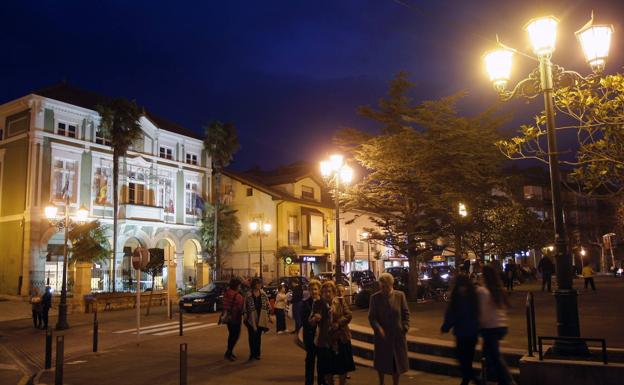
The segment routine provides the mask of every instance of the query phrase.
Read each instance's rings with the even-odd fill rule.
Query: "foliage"
[[[150,259],[148,263],[144,269],[145,272],[151,276],[153,281],[156,276],[162,273],[164,266],[164,250],[157,248],[149,249]]]
[[[242,234],[241,226],[236,215],[236,210],[233,210],[226,205],[219,206],[218,225],[219,229],[218,236],[218,254],[222,255],[221,253],[228,250]],[[206,204],[203,218],[201,228],[202,241],[206,249],[210,255],[214,255],[215,248],[214,237],[214,229],[215,219],[214,221],[215,206],[210,204]]]
[[[568,132],[577,138],[571,149],[559,149],[560,152],[572,153],[569,159],[560,160],[562,164],[570,166],[573,170],[571,175],[582,188],[585,194],[606,195],[620,194],[624,188],[624,113],[624,75],[618,74],[601,77],[597,76],[557,89],[554,96],[555,106],[559,115],[564,118],[559,120],[559,124],[564,124],[556,128],[560,132]],[[532,124],[521,125],[518,136],[498,142],[499,149],[510,159],[535,159],[548,164],[548,153],[546,145],[547,132],[545,111],[535,117]]]
[[[91,263],[105,261],[110,255],[109,244],[105,233],[106,231],[105,226],[97,221],[87,222],[83,224],[76,223],[72,224],[68,232],[68,237],[71,244],[71,261],[76,262],[87,262]]]
[[[335,141],[352,154],[354,158],[365,170],[364,178],[349,190],[343,199],[347,207],[357,208],[374,214],[370,219],[381,231],[373,232],[371,239],[382,241],[410,259],[410,293],[416,293],[418,258],[438,236],[452,228],[457,219],[455,214],[460,200],[474,207],[479,197],[491,195],[491,191],[500,181],[500,170],[503,159],[494,144],[498,137],[496,131],[502,121],[491,110],[473,117],[459,116],[456,105],[464,94],[459,94],[436,100],[415,104],[407,93],[415,86],[408,81],[405,73],[400,73],[391,83],[388,98],[380,100],[378,109],[363,107],[359,110],[362,115],[377,122],[381,134],[371,135],[351,128],[340,131]]]
[[[292,246],[282,246],[277,249],[277,250],[275,254],[277,259],[279,259],[284,260],[284,259],[289,257],[293,260],[297,258],[297,254],[295,250]]]
[[[216,121],[212,121],[205,129],[204,149],[211,158],[213,167],[217,173],[219,172],[224,168],[228,166],[232,159],[234,154],[239,150],[240,146],[236,128],[232,123],[223,123]]]

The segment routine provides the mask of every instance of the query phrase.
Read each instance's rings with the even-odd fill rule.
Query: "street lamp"
[[[320,164],[320,168],[321,174],[328,186],[334,190],[335,211],[336,233],[335,237],[336,241],[335,248],[336,255],[335,268],[335,273],[336,277],[339,277],[341,273],[341,265],[340,224],[340,216],[339,195],[341,185],[348,185],[351,181],[353,177],[353,169],[344,163],[344,159],[342,155],[335,154],[330,156],[329,160],[321,161]]]
[[[73,221],[70,220],[69,213],[69,194],[66,193],[63,217],[59,218],[57,217],[58,209],[55,205],[51,203],[46,207],[44,209],[44,214],[51,224],[60,230],[64,229],[64,237],[62,283],[61,296],[58,316],[56,327],[57,330],[64,330],[69,328],[67,320],[67,280],[68,258],[68,249],[67,245],[69,228]],[[76,222],[81,223],[85,222],[88,218],[89,212],[84,206],[81,206],[76,213]]]
[[[259,274],[261,281],[263,277],[263,256],[262,241],[263,237],[268,236],[271,231],[272,227],[271,223],[266,223],[261,220],[259,221],[253,221],[249,223],[249,229],[252,234],[258,236],[259,240],[259,254],[260,274]]]
[[[593,18],[580,30],[576,34],[593,74],[585,78],[575,71],[568,71],[557,65],[553,65],[550,59],[555,49],[558,19],[552,16],[543,17],[532,19],[525,27],[530,39],[539,67],[533,70],[527,78],[521,81],[509,92],[505,87],[510,78],[512,57],[516,51],[499,43],[499,48],[486,54],[484,58],[490,78],[503,101],[518,97],[532,99],[543,93],[547,128],[548,152],[555,236],[555,248],[557,268],[556,272],[558,289],[555,293],[557,312],[557,332],[560,337],[580,337],[580,331],[577,298],[577,292],[573,287],[573,267],[564,223],[561,198],[561,185],[555,129],[555,110],[553,98],[554,88],[562,86],[590,81],[603,70],[608,56],[612,26],[604,25],[593,25]],[[553,348],[554,352],[564,355],[588,354],[587,345],[582,341],[568,341],[556,340]]]
[[[367,245],[367,251],[368,269],[371,271],[373,271],[371,263],[370,249],[370,245],[371,233],[370,233],[366,231],[362,232],[360,236],[362,240],[366,241]]]

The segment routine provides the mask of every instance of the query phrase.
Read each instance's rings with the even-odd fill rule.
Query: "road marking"
[[[166,330],[170,330],[177,331],[179,330],[179,327],[177,323],[174,325],[167,326],[165,327],[157,328],[153,328],[149,330],[145,331],[146,330],[141,329],[141,334],[147,334],[154,333]],[[196,325],[201,323],[199,322],[191,322],[187,323],[184,323],[184,330],[187,330],[187,326]],[[136,329],[132,332],[132,334],[136,334]]]
[[[148,326],[147,326],[140,328],[141,331],[150,329],[162,327],[168,325],[178,325],[177,321],[173,322],[165,323]],[[116,331],[113,331],[113,333],[126,333],[134,331],[136,331],[136,327],[134,328]]]
[[[208,324],[200,325],[187,328],[185,326],[184,331],[188,331],[209,327],[215,326],[218,324],[216,323],[210,323]],[[168,331],[157,333],[153,335],[160,336],[172,334],[178,333],[178,330],[170,330],[172,331]]]

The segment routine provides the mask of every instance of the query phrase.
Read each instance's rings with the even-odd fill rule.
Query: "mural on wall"
[[[95,172],[93,180],[93,186],[94,204],[101,206],[112,206],[112,190],[111,186],[112,182],[112,171],[110,167],[102,166],[104,165],[95,167]]]

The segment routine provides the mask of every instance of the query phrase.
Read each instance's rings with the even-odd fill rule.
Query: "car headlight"
[[[203,298],[196,298],[198,299],[194,299],[193,302],[196,303],[201,303],[205,302],[205,299]]]
[[[450,274],[444,274],[440,276],[442,277],[440,278],[447,279],[448,279],[449,275]]]
[[[426,274],[424,274],[423,279],[425,280],[429,279],[429,276]]]

